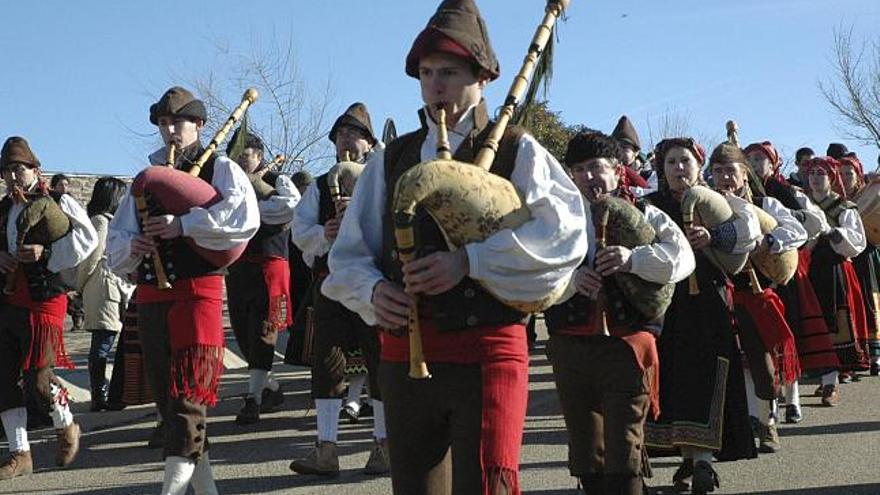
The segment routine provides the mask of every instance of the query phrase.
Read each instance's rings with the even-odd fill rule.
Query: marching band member
[[[227,250],[245,245],[260,227],[260,214],[253,188],[241,167],[226,157],[213,155],[201,170],[198,178],[212,185],[222,197],[208,208],[194,207],[185,215],[152,215],[141,229],[134,199],[129,191],[123,199],[111,224],[107,248],[108,266],[119,275],[137,274],[138,325],[148,377],[164,426],[165,469],[161,495],[183,495],[191,483],[198,494],[217,494],[207,450],[206,408],[215,404],[223,361],[224,337],[222,319],[223,273],[196,253],[183,238],[190,238],[199,246],[216,250]],[[206,120],[205,105],[184,88],[172,87],[150,109],[150,122],[157,126],[166,146],[148,157],[154,166],[165,165],[168,147],[174,144],[181,150],[173,166],[187,172],[204,150],[198,138]],[[174,282],[173,289],[161,290],[156,287],[157,276],[152,254],[161,249],[164,268]]]
[[[449,145],[456,159],[471,163],[490,128],[488,107],[482,98],[485,85],[499,76],[499,67],[488,38],[486,26],[473,0],[445,0],[415,41],[406,59],[406,74],[420,81],[423,102],[420,129],[392,141],[384,151],[374,154],[359,181],[329,256],[330,272],[321,292],[359,314],[366,322],[383,328],[379,380],[386,412],[394,494],[447,493],[449,463],[453,493],[520,493],[518,467],[527,400],[528,360],[524,314],[499,302],[483,286],[492,287],[516,300],[532,300],[562,288],[586,252],[583,204],[577,189],[554,158],[532,137],[508,128],[493,168],[513,183],[531,214],[530,220],[516,228],[500,231],[482,241],[449,252],[438,226],[428,220],[419,227],[422,257],[401,266],[394,244],[394,225],[390,218],[395,180],[411,167],[436,157],[438,103],[448,114]],[[428,380],[409,379],[409,346],[406,331],[412,294],[420,294],[420,324],[425,358],[433,376]]]
[[[659,368],[655,339],[662,327],[662,319],[647,321],[643,316],[623,325],[609,325],[610,336],[603,334],[597,311],[596,296],[615,272],[629,272],[656,284],[677,283],[692,272],[695,265],[693,252],[681,230],[665,212],[643,202],[635,202],[656,233],[656,242],[631,249],[621,246],[610,246],[596,252],[596,227],[590,214],[586,216],[585,231],[589,240],[588,256],[572,277],[568,297],[544,312],[550,338],[547,348],[569,436],[569,469],[572,476],[578,477],[587,494],[642,495],[643,427],[649,411],[659,414],[657,380]],[[565,159],[576,185],[590,204],[608,194],[636,201],[628,188],[621,160],[622,150],[614,138],[595,132],[576,135],[568,144]],[[625,301],[617,301],[608,307],[609,312],[635,312]]]
[[[352,310],[314,290],[314,362],[312,366],[312,396],[316,404],[318,437],[315,448],[307,458],[295,460],[290,464],[290,469],[298,473],[331,476],[339,475],[339,467],[337,449],[338,425],[344,391],[345,371],[354,359],[349,352],[354,348],[360,348],[367,373],[354,375],[349,382],[349,390],[358,400],[366,377],[370,380],[369,391],[372,399],[374,419],[374,444],[365,469],[366,474],[385,474],[390,470],[388,458],[384,409],[378,385],[379,342],[376,330]],[[315,285],[318,289],[328,275],[327,254],[339,234],[340,224],[344,218],[345,206],[351,198],[339,198],[335,205],[328,183],[328,174],[324,174],[309,186],[295,214],[293,238],[303,253],[303,259],[312,269]],[[377,143],[366,106],[355,102],[334,123],[329,136],[336,148],[337,161],[342,161],[347,154],[350,161],[364,162],[371,156]],[[347,403],[352,415],[360,413]]]
[[[839,373],[868,368],[868,358],[863,348],[867,327],[864,302],[860,285],[851,260],[866,248],[866,240],[862,222],[855,205],[842,196],[841,181],[839,172],[840,162],[832,157],[818,157],[806,163],[809,200],[819,206],[825,213],[828,224],[827,230],[815,241],[811,241],[809,275],[818,296],[826,323],[831,331],[833,345],[840,361],[840,370],[823,374],[821,387],[822,403],[826,406],[836,406],[840,400],[838,383]],[[808,201],[801,197],[802,202]]]
[[[24,401],[25,392],[36,398],[40,407],[49,412],[57,435],[56,465],[62,467],[70,465],[78,454],[81,431],[70,410],[67,391],[52,372],[55,366],[74,368],[64,348],[63,331],[67,305],[66,291],[59,272],[76,267],[97,247],[98,237],[85,210],[69,195],[48,190],[47,184],[40,180],[41,164],[23,137],[9,137],[0,151],[0,173],[6,185],[7,194],[0,203],[0,239],[4,243],[0,252],[0,269],[7,281],[7,291],[0,306],[0,365],[3,377],[0,381],[0,414],[11,453],[0,462],[0,481],[32,473],[33,465],[27,431],[27,411]],[[18,229],[17,222],[29,202],[48,195],[69,219],[72,229],[50,245],[17,243]],[[20,376],[27,391],[18,386]]]
[[[793,335],[786,321],[783,302],[771,286],[771,281],[752,266],[762,291],[756,294],[747,269],[732,277],[734,310],[740,346],[747,359],[746,382],[750,411],[759,421],[759,452],[774,453],[780,448],[773,406],[779,392],[777,374],[781,375],[785,384],[795,382],[801,373]],[[762,237],[758,248],[774,256],[796,249],[807,241],[807,231],[781,202],[764,193],[764,187],[775,182],[753,182],[754,188],[750,186],[747,158],[737,145],[722,143],[713,152],[710,158],[710,166],[715,188],[723,193],[732,194],[751,202],[777,220],[777,227]]]
[[[293,311],[290,293],[289,251],[290,225],[300,194],[287,176],[268,169],[264,159],[264,143],[256,135],[248,134],[239,156],[233,157],[252,181],[262,182],[271,192],[264,197],[258,197],[261,225],[240,258],[229,267],[225,278],[230,322],[238,345],[248,365],[248,391],[244,398],[244,404],[235,421],[240,424],[251,424],[259,421],[260,413],[272,412],[284,402],[284,395],[279,383],[271,377],[271,372],[278,332],[291,324]],[[227,148],[227,156],[238,137],[234,133]],[[242,132],[240,127],[235,133]]]

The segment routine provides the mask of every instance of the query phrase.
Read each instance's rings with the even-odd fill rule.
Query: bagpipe
[[[45,194],[40,196],[26,195],[20,187],[16,186],[11,193],[19,201],[25,203],[25,206],[16,219],[16,226],[17,232],[16,245],[19,250],[25,245],[33,245],[38,244],[48,248],[51,244],[65,236],[71,229],[70,220],[57,203],[43,188]],[[20,262],[12,274],[7,275],[3,291],[7,296],[14,292],[16,280],[19,271],[24,269]]]
[[[189,171],[185,172],[174,168],[174,156],[176,148],[173,144],[168,147],[168,166],[151,166],[138,173],[131,186],[131,193],[134,198],[141,223],[145,224],[151,215],[171,214],[177,216],[188,213],[192,207],[207,208],[221,200],[222,196],[211,183],[199,178],[202,168],[216,151],[219,145],[248,108],[258,97],[257,91],[251,87],[244,93],[242,100]],[[243,252],[246,247],[246,242],[229,250],[214,250],[201,247],[190,238],[185,240],[199,256],[218,269],[232,264]],[[165,267],[157,250],[151,254],[156,270],[157,288],[162,289],[172,288]]]
[[[639,209],[628,201],[620,198],[607,196],[591,203],[590,207],[592,220],[596,229],[597,253],[607,246],[621,246],[629,249],[652,244],[656,238],[656,232]],[[670,305],[676,284],[661,284],[648,281],[633,273],[617,272],[605,278],[606,283],[611,282],[623,300],[615,304],[628,304],[639,313],[640,318],[648,321],[655,320],[662,316]],[[615,326],[632,322],[634,315],[629,315],[623,310],[610,315],[610,323]],[[608,311],[604,300],[599,301],[600,312],[606,313],[603,318],[608,319]]]
[[[514,80],[496,123],[480,149],[474,164],[458,162],[452,159],[446,126],[445,112],[441,107],[437,113],[439,133],[437,159],[418,164],[402,175],[395,186],[393,200],[393,218],[397,248],[401,263],[415,259],[416,252],[414,228],[417,208],[424,208],[438,225],[450,249],[459,249],[472,242],[481,242],[500,230],[516,228],[531,219],[530,213],[512,182],[489,172],[508,124],[513,115],[519,100],[523,95],[540,56],[547,44],[557,20],[571,0],[548,0],[543,21],[537,28],[522,66]],[[411,308],[409,320],[410,356],[410,377],[420,379],[430,378],[423,353],[418,311],[416,302]],[[491,294],[508,306],[526,313],[542,311],[553,304],[565,289],[561,286],[558,291],[546,295],[539,300],[506,300],[496,294]],[[491,293],[491,287],[484,287]]]
[[[272,178],[277,178],[277,173],[273,169],[285,161],[286,157],[282,154],[277,154],[273,160],[257,171],[249,174],[246,174],[254,190],[256,196],[259,201],[263,201],[278,194],[274,187]],[[268,182],[267,177],[270,179]]]

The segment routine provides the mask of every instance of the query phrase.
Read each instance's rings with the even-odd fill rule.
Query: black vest
[[[168,240],[159,240],[158,251],[163,264],[169,281],[193,278],[213,273],[221,273],[220,268],[210,263],[199,255],[196,252],[183,236]],[[154,261],[153,257],[145,256],[138,267],[138,284],[156,284],[156,279]],[[187,173],[192,167],[195,160],[205,150],[200,146],[188,149],[182,159],[184,163],[178,168]],[[205,164],[197,177],[209,183],[212,183],[216,155],[212,155]],[[165,214],[161,206],[149,197],[147,203],[150,216]]]
[[[23,269],[28,285],[29,294],[33,301],[44,301],[66,292],[67,288],[62,282],[60,274],[52,272],[47,267],[48,261],[51,256],[51,246],[44,246],[43,256],[35,263],[23,263],[19,265]],[[0,203],[0,249],[6,251],[8,244],[7,222],[13,203],[11,196],[7,195]],[[50,190],[48,195],[56,202],[60,202],[61,194]],[[7,276],[0,274],[0,284],[5,285]],[[28,194],[29,198],[36,195]]]
[[[446,292],[435,296],[421,295],[419,299],[420,316],[432,320],[440,331],[460,330],[491,325],[504,325],[523,321],[526,315],[502,303],[490,294],[471,278],[465,277],[458,285]],[[382,271],[389,280],[402,284],[401,266],[397,255],[392,216],[393,192],[398,179],[408,170],[421,162],[421,148],[427,134],[426,115],[421,111],[422,129],[402,136],[389,144],[384,154],[384,166],[386,190],[386,203],[383,215],[383,246]],[[416,208],[415,235],[417,251],[416,257],[422,257],[435,252],[449,250],[441,231],[425,209]],[[485,104],[481,103],[474,111],[474,128],[461,144],[454,156],[455,160],[472,164],[480,147],[491,129]],[[520,128],[509,127],[499,144],[498,153],[490,172],[508,180],[514,168],[519,141],[525,132]]]
[[[331,196],[326,173],[316,179],[316,187],[318,188],[319,196],[318,225],[324,225],[336,216],[336,207]],[[328,260],[328,253],[315,259],[312,268],[313,273],[317,275],[329,273]]]
[[[249,241],[248,245],[243,254],[243,258],[250,256],[256,256],[279,257],[287,259],[289,254],[288,243],[290,235],[289,224],[280,224],[274,225],[261,223],[260,227],[254,237]],[[261,179],[267,184],[274,188],[279,174],[273,171],[269,171],[262,175]]]

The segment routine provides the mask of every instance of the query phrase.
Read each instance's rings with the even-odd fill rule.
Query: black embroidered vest
[[[462,330],[490,325],[505,325],[523,321],[526,315],[501,303],[471,278],[465,277],[459,284],[447,292],[434,296],[420,295],[420,317],[432,320],[440,331]],[[383,248],[382,271],[389,280],[402,283],[401,265],[397,255],[392,216],[393,192],[398,179],[408,170],[421,161],[421,148],[427,134],[426,115],[421,111],[422,126],[419,130],[402,136],[389,144],[384,154],[384,164],[386,191],[386,203],[383,215]],[[434,252],[450,250],[440,229],[423,207],[416,210],[416,235],[417,257],[422,257]],[[454,155],[454,159],[472,164],[480,147],[491,129],[485,104],[481,103],[474,111],[474,128],[464,140]],[[514,168],[519,141],[525,131],[516,127],[509,127],[499,144],[498,154],[490,172],[508,180]]]

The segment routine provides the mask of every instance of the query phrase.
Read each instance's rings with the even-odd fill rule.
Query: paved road
[[[335,480],[324,481],[291,473],[287,466],[292,457],[305,454],[314,442],[315,416],[309,409],[308,370],[284,365],[278,367],[279,376],[285,387],[287,400],[283,411],[265,416],[257,426],[245,428],[232,423],[240,404],[239,396],[247,387],[247,377],[240,360],[231,355],[227,362],[229,368],[222,384],[222,400],[210,416],[211,454],[218,485],[222,494],[390,494],[389,478],[367,478],[359,472],[365,463],[371,435],[371,424],[343,425],[340,432],[341,476]],[[818,398],[804,397],[805,421],[798,425],[782,425],[783,451],[754,460],[718,465],[723,494],[800,495],[880,495],[880,378],[866,377],[861,382],[844,385],[842,406],[835,408],[820,408]],[[64,494],[129,495],[158,493],[162,477],[160,453],[143,447],[156,418],[150,407],[139,407],[117,412],[88,413],[85,364],[88,334],[69,333],[68,345],[76,358],[78,370],[60,373],[73,386],[76,416],[86,431],[80,456],[71,468],[59,471],[52,466],[55,445],[48,430],[31,435],[36,469],[33,476],[0,483],[0,494]],[[538,495],[577,494],[566,468],[566,436],[547,359],[540,344],[531,357],[530,396],[521,463],[523,492]],[[649,480],[654,494],[668,493],[676,463],[674,458],[654,459],[655,477]],[[815,387],[803,386],[805,394]]]

